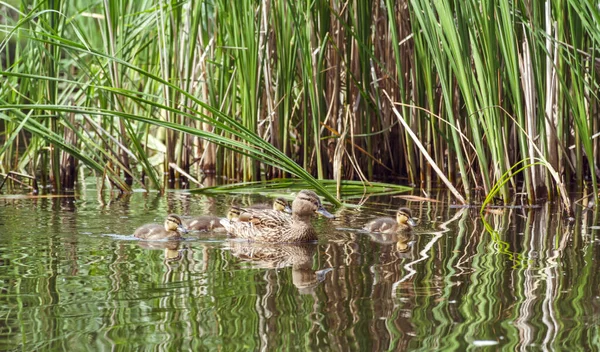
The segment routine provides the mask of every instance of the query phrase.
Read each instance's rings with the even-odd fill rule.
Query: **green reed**
[[[55,189],[72,188],[79,165],[85,165],[118,189],[173,187],[190,176],[195,181],[212,172],[240,181],[263,180],[290,174],[306,179],[320,191],[326,192],[315,179],[374,179],[433,186],[443,175],[470,201],[482,201],[492,190],[508,203],[521,191],[530,203],[565,190],[571,179],[575,188],[590,185],[598,195],[596,174],[598,145],[596,54],[592,50],[600,40],[595,24],[600,12],[592,3],[566,0],[527,4],[511,1],[410,1],[377,3],[316,1],[309,3],[275,0],[244,2],[235,8],[220,0],[167,3],[158,1],[30,0],[12,8],[2,29],[2,85],[0,93],[3,142],[0,158],[2,172],[15,171],[39,177],[42,184],[51,184]],[[514,175],[513,166],[525,160],[533,165]],[[390,96],[401,116],[397,117],[386,94]],[[433,169],[424,152],[431,156],[437,167]]]

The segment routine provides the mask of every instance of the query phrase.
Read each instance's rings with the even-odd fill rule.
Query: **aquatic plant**
[[[4,175],[10,171],[35,176],[39,183],[56,189],[73,188],[81,169],[107,180],[112,186],[125,191],[137,186],[161,189],[199,183],[206,172],[241,181],[255,181],[292,175],[303,179],[333,202],[338,202],[316,179],[355,180],[380,180],[430,186],[445,178],[459,202],[482,200],[493,191],[506,203],[523,193],[529,203],[589,185],[597,196],[598,137],[598,81],[594,49],[600,42],[596,24],[600,11],[593,3],[570,0],[547,2],[444,1],[324,2],[299,3],[279,0],[249,1],[233,8],[225,0],[166,2],[156,1],[22,0],[16,8],[4,2],[1,54],[0,114],[3,146],[0,150],[0,167]],[[525,160],[531,166],[514,175],[512,167]]]

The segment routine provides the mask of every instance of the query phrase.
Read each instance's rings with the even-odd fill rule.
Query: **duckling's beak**
[[[407,222],[408,222],[409,225],[415,227],[413,226],[417,226],[417,222],[412,218],[408,218]]]
[[[187,234],[188,232],[187,228],[185,228],[181,223],[179,226],[178,224],[177,231],[182,234]]]
[[[330,213],[324,208],[322,206],[318,208],[316,212],[330,219],[335,218],[335,216]]]
[[[284,209],[283,211],[287,213],[292,213],[292,210],[290,206],[289,205],[285,205]]]

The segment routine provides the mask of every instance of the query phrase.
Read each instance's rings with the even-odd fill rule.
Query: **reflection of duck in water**
[[[181,238],[181,234],[184,234],[188,232],[183,223],[182,219],[177,214],[169,214],[165,220],[164,225],[156,224],[145,224],[134,231],[134,236],[141,239],[150,240],[175,239]]]
[[[287,214],[279,211],[269,210],[259,210],[245,209],[237,220],[221,219],[221,223],[226,228],[227,232],[236,237],[255,241],[276,243],[281,242],[291,243],[292,242],[307,242],[317,240],[317,235],[311,223],[311,219],[314,214],[321,214],[329,218],[334,216],[325,210],[321,203],[320,199],[315,192],[307,190],[302,190],[298,194],[292,204],[292,215]]]
[[[325,274],[332,269],[325,269],[316,271],[312,269],[313,258],[316,252],[317,244],[313,243],[286,243],[272,244],[234,240],[228,242],[230,251],[234,256],[252,264],[253,267],[267,269],[275,269],[288,267],[292,267],[292,280],[294,285],[299,289],[300,293],[310,293],[312,289],[325,279]]]
[[[389,217],[385,217],[377,218],[368,223],[364,226],[364,230],[371,232],[378,233],[409,233],[412,231],[412,227],[417,225],[412,216],[410,209],[406,208],[400,208],[396,214],[396,219]]]

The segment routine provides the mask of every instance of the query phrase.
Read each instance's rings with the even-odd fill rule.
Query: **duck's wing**
[[[248,210],[243,213],[239,217],[238,221],[251,223],[254,227],[258,229],[265,228],[280,228],[292,225],[291,224],[292,220],[292,216],[286,213],[274,210]]]

